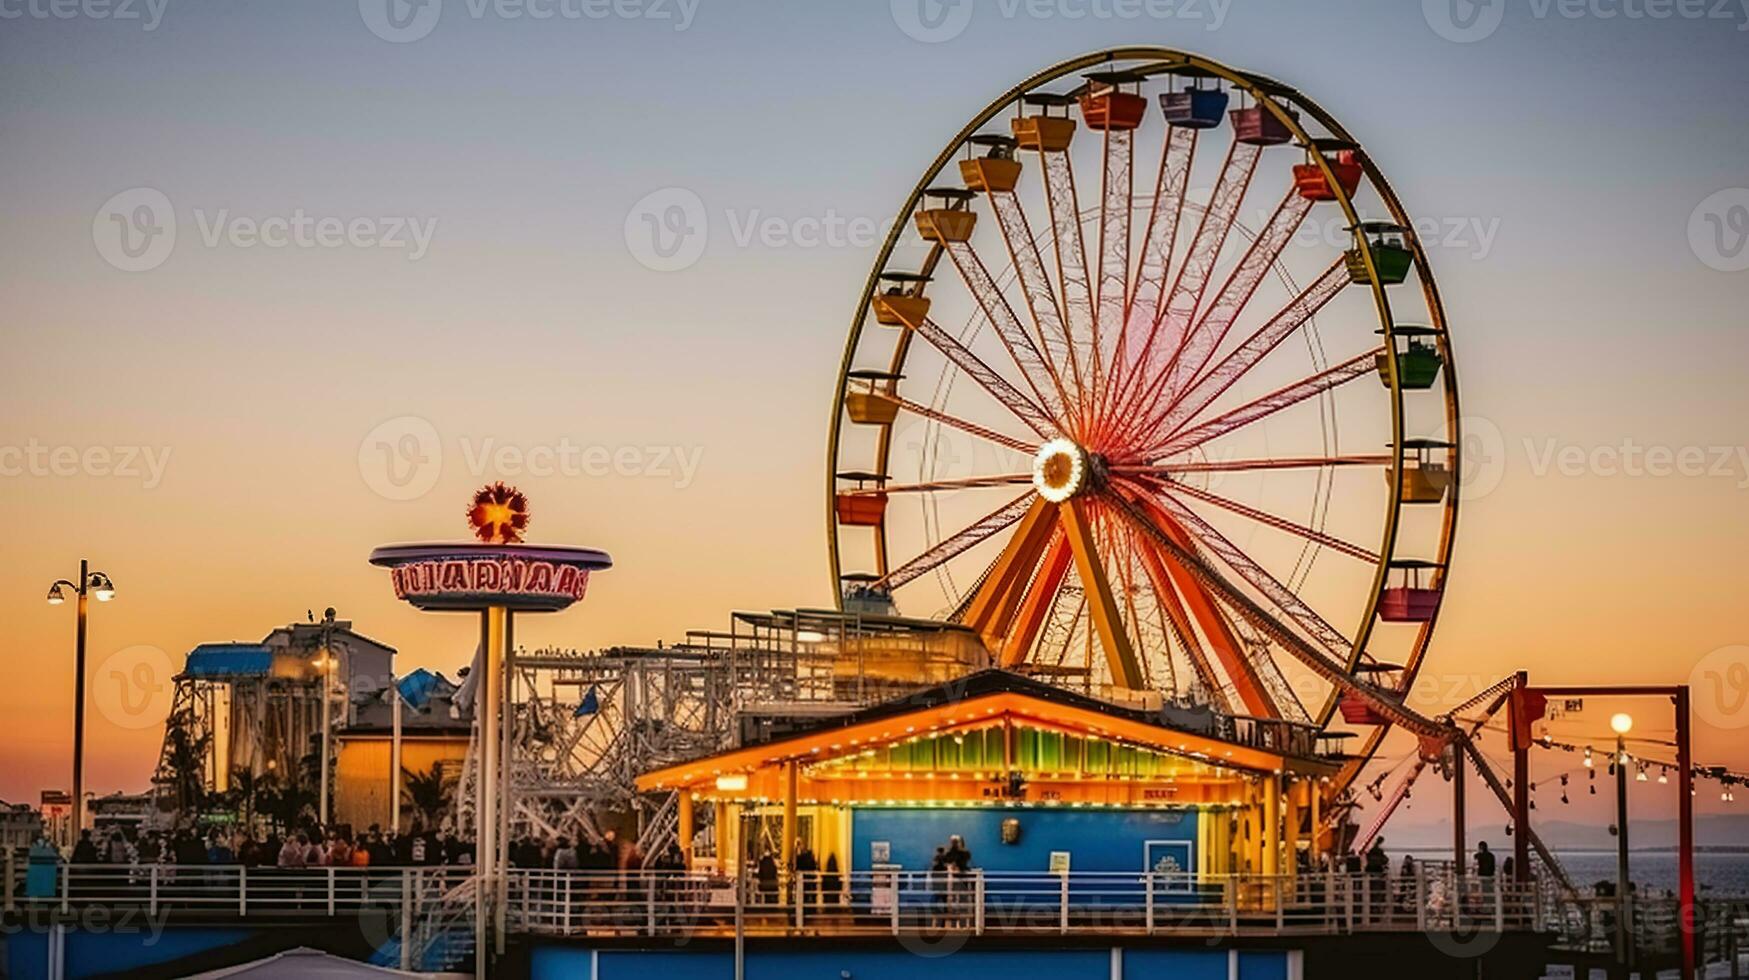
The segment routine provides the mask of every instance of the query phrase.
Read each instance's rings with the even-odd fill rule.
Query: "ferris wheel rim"
[[[1303,111],[1334,137],[1359,145],[1330,113],[1297,90],[1264,77],[1233,69],[1198,55],[1163,47],[1141,46],[1098,52],[1071,59],[1038,72],[992,101],[944,147],[903,204],[867,280],[851,326],[835,392],[828,442],[827,487],[829,566],[837,603],[843,604],[843,571],[839,537],[841,526],[834,509],[848,381],[880,277],[890,261],[906,223],[940,175],[980,129],[1014,107],[1022,96],[1058,79],[1109,62],[1153,62],[1197,68],[1249,95],[1292,132],[1297,142],[1310,147],[1312,138],[1294,112]],[[1422,242],[1408,235],[1407,244],[1445,366],[1443,389],[1452,484],[1444,502],[1435,562],[1443,569],[1448,565],[1455,536],[1461,462],[1461,426],[1453,361],[1445,315]],[[1392,443],[1389,471],[1390,494],[1373,585],[1347,654],[1346,668],[1351,676],[1358,672],[1378,617],[1378,606],[1392,565],[1403,507],[1402,488],[1405,425],[1402,388],[1393,372],[1389,379]],[[1409,227],[1408,214],[1370,155],[1361,155],[1365,179],[1396,224]],[[1429,619],[1422,623],[1403,668],[1399,689],[1406,693],[1419,671],[1438,617],[1438,605]],[[1370,288],[1388,349],[1395,350],[1395,318],[1382,281],[1373,273]],[[1362,222],[1350,193],[1335,180],[1323,153],[1311,154],[1322,167],[1351,226]],[[877,569],[883,576],[889,571],[887,529],[884,523],[874,530]],[[901,331],[891,359],[891,373],[898,374],[910,355],[911,330]],[[892,450],[892,426],[885,426],[877,439],[876,472],[884,472]],[[1321,728],[1330,725],[1340,691],[1333,687],[1311,719]],[[1366,738],[1369,757],[1390,727],[1382,725]],[[921,274],[932,274],[942,250],[935,248]]]

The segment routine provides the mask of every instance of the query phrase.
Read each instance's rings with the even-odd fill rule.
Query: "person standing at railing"
[[[1479,887],[1479,900],[1481,907],[1479,911],[1486,911],[1492,908],[1494,897],[1493,893],[1496,870],[1496,859],[1486,841],[1479,841],[1473,861]]]
[[[81,865],[97,864],[101,862],[98,850],[92,839],[92,834],[90,830],[82,830],[79,839],[75,844],[72,852],[70,864]]]
[[[791,869],[797,901],[806,907],[810,900],[810,887],[815,888],[811,898],[818,900],[817,881],[813,880],[819,869],[819,863],[811,847],[805,838],[797,837],[794,849]]]
[[[769,849],[764,849],[756,865],[756,876],[758,883],[759,900],[761,904],[776,904],[778,899],[779,877],[778,864]]]
[[[826,859],[822,881],[825,903],[832,905],[839,905],[842,900],[843,885],[838,862],[836,855],[829,853]]]
[[[285,870],[302,870],[306,865],[308,846],[307,840],[301,831],[287,838],[279,853],[276,862],[278,868]]]

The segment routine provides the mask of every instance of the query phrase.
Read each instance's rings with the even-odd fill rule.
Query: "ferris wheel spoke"
[[[938,543],[926,551],[875,581],[873,585],[891,590],[899,588],[945,563],[984,540],[1022,519],[1036,499],[1036,495],[1029,491]]]
[[[1170,265],[1184,206],[1186,189],[1197,142],[1198,129],[1172,126],[1164,143],[1153,202],[1144,236],[1143,253],[1131,299],[1108,375],[1108,398],[1102,421],[1108,422],[1119,392],[1123,390],[1128,373],[1140,365],[1153,343],[1159,322],[1157,313],[1164,298]]]
[[[1108,127],[1104,132],[1104,157],[1099,234],[1099,262],[1092,335],[1094,398],[1088,411],[1096,411],[1105,402],[1111,373],[1103,366],[1113,362],[1121,348],[1121,335],[1130,289],[1130,243],[1133,205],[1133,130]]]
[[[1036,452],[1038,445],[1014,438],[934,408],[896,396],[888,396],[900,409],[956,429],[966,433],[1030,456]]]
[[[1117,476],[1147,476],[1166,478],[1182,474],[1262,471],[1286,469],[1362,466],[1387,466],[1392,464],[1393,457],[1386,454],[1362,454],[1362,455],[1190,461],[1169,465],[1113,466],[1110,471]]]
[[[983,311],[995,329],[1018,369],[1039,400],[1056,419],[1059,430],[1068,423],[1070,403],[1057,369],[1041,355],[1030,334],[1020,321],[1006,297],[968,241],[948,243],[947,252]]]
[[[898,484],[844,491],[849,496],[866,496],[882,494],[897,494],[924,493],[963,489],[976,489],[1025,485],[1032,481],[1031,474],[1009,474],[944,480],[906,484]]]
[[[1057,376],[1061,378],[1066,369],[1073,387],[1070,394],[1077,403],[1085,397],[1084,383],[1072,351],[1073,337],[1067,327],[1051,279],[1031,230],[1029,220],[1016,192],[989,190],[990,202],[1015,268],[1022,291],[1038,332],[1040,348],[1050,363],[1057,365]]]
[[[1247,712],[1266,717],[1275,715],[1275,705],[1258,677],[1247,653],[1215,598],[1195,577],[1188,566],[1173,554],[1151,547],[1152,562],[1158,564],[1161,577],[1169,584],[1194,618],[1229,680],[1229,685],[1222,685],[1213,680],[1212,665],[1205,662],[1200,670],[1207,669],[1212,689],[1222,690],[1229,686],[1238,702]],[[1140,505],[1153,515],[1161,530],[1184,552],[1194,554],[1198,548],[1189,534],[1158,507],[1150,497],[1142,496]],[[1125,512],[1134,525],[1136,518],[1133,512]]]
[[[1375,552],[1335,537],[1311,527],[1257,509],[1222,496],[1183,483],[1167,481],[1157,484],[1170,493],[1181,493],[1282,531],[1294,534],[1314,543],[1330,548],[1339,553],[1376,565],[1381,557]]]
[[[1097,389],[1096,353],[1091,344],[1095,327],[1092,290],[1088,269],[1073,167],[1067,150],[1042,150],[1041,154],[1046,194],[1053,227],[1053,239],[1066,321],[1069,330],[1071,363],[1083,382],[1083,402]]]
[[[1263,230],[1253,241],[1208,308],[1196,321],[1149,401],[1143,403],[1142,416],[1151,416],[1162,401],[1170,405],[1203,369],[1224,340],[1234,321],[1252,297],[1266,272],[1274,265],[1310,210],[1313,202],[1290,189]]]
[[[1239,407],[1198,426],[1171,436],[1148,449],[1145,456],[1152,459],[1162,459],[1204,444],[1214,439],[1251,424],[1354,380],[1375,373],[1375,352],[1368,352]]]
[[[1170,494],[1161,493],[1148,497],[1149,501],[1161,509],[1205,548],[1259,592],[1332,656],[1343,655],[1351,647],[1348,639],[1287,587],[1196,513]]]
[[[1230,147],[1208,207],[1203,211],[1190,246],[1164,305],[1155,313],[1160,324],[1144,364],[1126,380],[1122,417],[1129,417],[1163,378],[1166,368],[1184,342],[1217,261],[1259,161],[1262,147],[1234,141]]]
[[[1000,403],[1043,439],[1050,439],[1057,431],[1057,425],[1051,415],[985,363],[939,325],[924,317],[911,329],[931,344],[961,371],[971,377]]]
[[[1147,431],[1169,433],[1198,414],[1288,337],[1303,327],[1350,282],[1343,261],[1339,260],[1297,297],[1236,348],[1198,378],[1188,390],[1178,395],[1166,410],[1148,421]]]

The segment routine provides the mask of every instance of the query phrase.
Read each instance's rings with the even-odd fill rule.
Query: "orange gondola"
[[[1435,452],[1448,452],[1455,447],[1452,443],[1427,439],[1414,439],[1403,442],[1404,456],[1401,480],[1401,497],[1405,504],[1436,504],[1443,501],[1453,481],[1453,473],[1447,462],[1432,458]],[[1390,481],[1390,471],[1386,470],[1387,486]]]
[[[930,308],[930,300],[921,294],[929,280],[929,276],[915,273],[883,272],[879,278],[882,284],[871,302],[877,324],[894,327],[915,327],[921,325]]]
[[[967,148],[979,147],[986,148],[983,156],[971,156],[959,162],[960,173],[967,189],[977,192],[1012,192],[1018,184],[1022,166],[1013,156],[1019,141],[1012,137],[995,134],[978,134],[967,140]]]
[[[866,370],[854,370],[847,373],[848,382],[844,398],[846,411],[853,423],[864,425],[891,425],[897,417],[899,405],[895,397],[896,386],[902,375],[886,372]]]
[[[1037,108],[1036,114],[1023,114],[1012,120],[1011,127],[1020,147],[1029,150],[1055,152],[1066,150],[1072,140],[1076,127],[1075,121],[1066,114],[1068,106],[1077,102],[1075,96],[1046,93],[1029,93],[1021,98],[1022,106]]]
[[[924,192],[926,206],[915,213],[915,221],[918,232],[925,240],[944,244],[968,242],[975,227],[977,214],[967,207],[976,192],[960,188],[931,188]],[[933,198],[935,206],[927,206]]]

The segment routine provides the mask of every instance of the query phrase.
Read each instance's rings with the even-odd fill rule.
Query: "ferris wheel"
[[[1089,55],[1045,70],[998,97],[945,146],[905,202],[856,306],[836,391],[828,449],[830,566],[842,607],[949,618],[977,631],[997,664],[1072,686],[1193,699],[1237,715],[1357,728],[1360,764],[1375,751],[1423,660],[1443,599],[1459,499],[1459,409],[1448,329],[1427,259],[1403,208],[1369,154],[1324,110],[1286,84],[1168,48],[1136,47]]]

